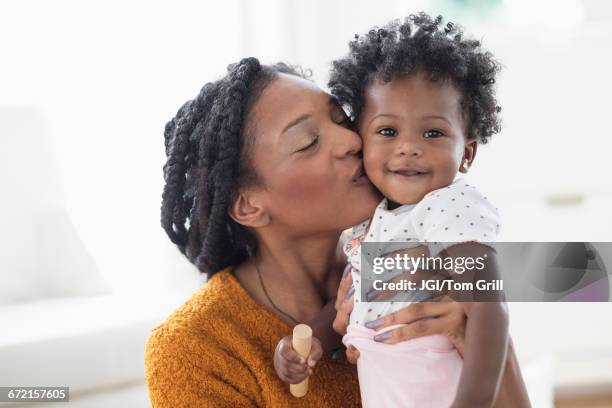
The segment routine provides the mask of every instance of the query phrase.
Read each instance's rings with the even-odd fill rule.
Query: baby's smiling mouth
[[[406,177],[415,177],[427,174],[428,172],[423,169],[410,167],[410,168],[406,167],[402,167],[402,168],[391,169],[390,171],[395,174]]]

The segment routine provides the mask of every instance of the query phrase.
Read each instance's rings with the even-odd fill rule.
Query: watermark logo
[[[392,301],[415,302],[447,296],[459,301],[495,301],[504,300],[512,302],[607,302],[612,300],[611,280],[608,265],[612,263],[612,243],[562,242],[464,243],[413,242],[409,244],[394,242],[363,242],[361,250],[361,298],[365,301]]]

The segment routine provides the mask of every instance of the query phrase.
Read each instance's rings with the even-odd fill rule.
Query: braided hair
[[[164,182],[161,210],[161,224],[170,239],[198,270],[210,276],[221,269],[242,262],[256,251],[256,241],[246,228],[234,221],[228,214],[228,210],[240,189],[260,185],[261,181],[250,160],[250,150],[253,140],[247,120],[249,112],[265,88],[281,73],[305,77],[300,70],[282,63],[269,66],[263,65],[255,58],[247,58],[228,66],[226,75],[221,79],[204,85],[195,99],[187,101],[165,127],[165,152],[168,159],[163,167]]]
[[[364,105],[365,92],[372,80],[377,79],[388,83],[397,74],[411,74],[423,68],[432,80],[449,79],[462,95],[461,106],[466,125],[468,138],[486,143],[492,135],[499,132],[501,128],[499,116],[501,109],[497,104],[494,86],[496,75],[502,67],[493,57],[491,53],[482,49],[479,41],[464,39],[462,28],[450,22],[442,24],[442,15],[434,18],[424,13],[408,16],[404,21],[396,20],[381,28],[374,28],[364,35],[356,35],[354,40],[349,43],[349,55],[333,62],[329,83],[330,90],[348,111],[354,124],[358,121]]]

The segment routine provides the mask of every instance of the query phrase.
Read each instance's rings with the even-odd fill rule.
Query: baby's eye
[[[423,135],[426,138],[434,138],[439,137],[444,135],[443,133],[437,130],[431,129],[426,131],[425,131]]]
[[[395,129],[391,128],[383,128],[379,130],[378,133],[384,136],[388,136],[392,137],[397,136],[397,132]]]

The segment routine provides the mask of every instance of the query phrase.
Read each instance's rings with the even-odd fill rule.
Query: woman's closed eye
[[[439,137],[444,136],[444,133],[438,130],[434,129],[431,129],[424,132],[423,135],[424,138],[435,138]]]
[[[318,144],[319,140],[319,135],[315,135],[315,136],[311,142],[307,145],[295,151],[295,153],[306,151],[314,147]]]

